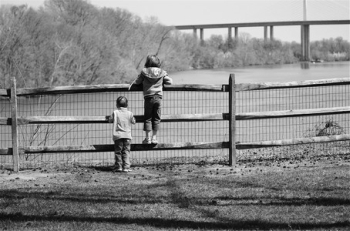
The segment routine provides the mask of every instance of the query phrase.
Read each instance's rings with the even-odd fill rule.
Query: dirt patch
[[[240,162],[235,166],[231,166],[215,163],[210,164],[206,163],[173,165],[166,164],[151,166],[137,166],[132,168],[133,171],[129,173],[115,173],[111,167],[81,167],[77,166],[63,169],[46,168],[42,168],[20,171],[18,174],[8,170],[0,170],[0,184],[11,188],[22,187],[31,187],[46,186],[52,184],[82,184],[91,183],[95,184],[106,183],[112,178],[119,178],[122,180],[138,180],[142,181],[149,180],[160,180],[170,174],[174,176],[188,177],[207,176],[246,176],[267,173],[273,173],[289,171],[298,171],[299,169],[324,168],[338,166],[343,166],[350,167],[350,163],[349,159],[339,158],[331,158],[323,158],[303,160],[268,160],[260,161],[256,160]]]

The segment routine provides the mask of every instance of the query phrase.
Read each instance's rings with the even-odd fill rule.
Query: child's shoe
[[[149,138],[145,138],[142,142],[142,144],[151,144],[151,140]]]
[[[124,169],[121,171],[128,173],[126,172],[131,172],[133,170],[129,169]]]
[[[151,143],[154,144],[158,144],[158,140],[156,138],[152,138]]]
[[[112,165],[112,170],[111,168],[112,172],[122,172],[122,168],[118,166],[120,165],[116,164],[113,166]]]

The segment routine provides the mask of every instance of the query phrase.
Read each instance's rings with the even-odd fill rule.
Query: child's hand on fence
[[[112,116],[108,115],[106,116],[105,117],[106,121],[108,121],[110,123],[114,122],[113,121],[113,120]]]
[[[128,91],[129,90],[130,90],[134,83],[135,83],[136,79],[129,85]]]

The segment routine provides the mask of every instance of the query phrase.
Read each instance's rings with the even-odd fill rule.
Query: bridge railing
[[[84,159],[91,164],[109,164],[113,162],[113,145],[111,141],[111,126],[108,122],[108,116],[114,110],[115,100],[121,93],[129,98],[130,110],[134,112],[139,127],[132,144],[132,153],[138,153],[143,157],[148,156],[143,153],[158,153],[145,159],[170,158],[182,157],[181,152],[185,151],[196,152],[196,155],[204,155],[204,150],[208,150],[211,155],[216,150],[226,158],[228,165],[236,165],[237,152],[252,149],[263,149],[296,145],[345,142],[344,151],[349,150],[350,131],[350,100],[348,96],[350,82],[350,78],[312,81],[281,83],[235,84],[235,76],[231,74],[228,85],[174,85],[165,87],[164,98],[164,115],[162,115],[162,133],[161,142],[156,145],[142,145],[143,99],[139,88],[128,89],[127,84],[44,88],[38,89],[16,89],[16,83],[14,79],[11,89],[0,90],[1,102],[9,102],[3,108],[7,116],[0,116],[0,126],[7,128],[7,133],[1,133],[0,157],[12,157],[13,168],[16,172],[26,163],[35,161],[37,165],[46,162],[80,162],[82,156],[92,155],[93,158]],[[96,155],[96,153],[106,153],[107,157],[103,155]],[[317,94],[309,94],[316,89]],[[300,119],[309,121],[300,123]],[[326,121],[317,127],[320,121]],[[303,131],[295,127],[304,127]],[[333,102],[332,107],[326,102]],[[165,152],[171,150],[170,156]],[[74,101],[70,107],[66,105]],[[313,129],[305,129],[306,125]],[[99,101],[93,100],[99,97]],[[229,151],[224,153],[220,150]]]

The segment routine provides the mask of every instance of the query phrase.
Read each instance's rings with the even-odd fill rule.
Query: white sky
[[[299,21],[303,20],[303,0],[89,0],[90,3],[98,7],[121,8],[125,9],[145,19],[152,16],[158,18],[159,22],[165,25],[213,24],[224,23],[253,22],[282,21]],[[350,0],[307,0],[307,20],[350,20]],[[311,41],[340,36],[346,40],[350,41],[350,25],[329,25],[325,26],[310,26],[310,37]],[[284,27],[274,27],[274,37],[283,41],[295,41],[300,42],[300,26],[286,26]],[[42,7],[45,0],[0,0],[0,5],[6,4],[15,5],[26,4],[34,8]],[[263,38],[263,27],[257,27],[255,28],[239,28],[239,32],[245,32],[250,34],[254,37]],[[220,34],[227,37],[227,29],[208,29],[204,31],[204,37],[207,38],[212,34]],[[184,32],[193,33],[189,30]]]

